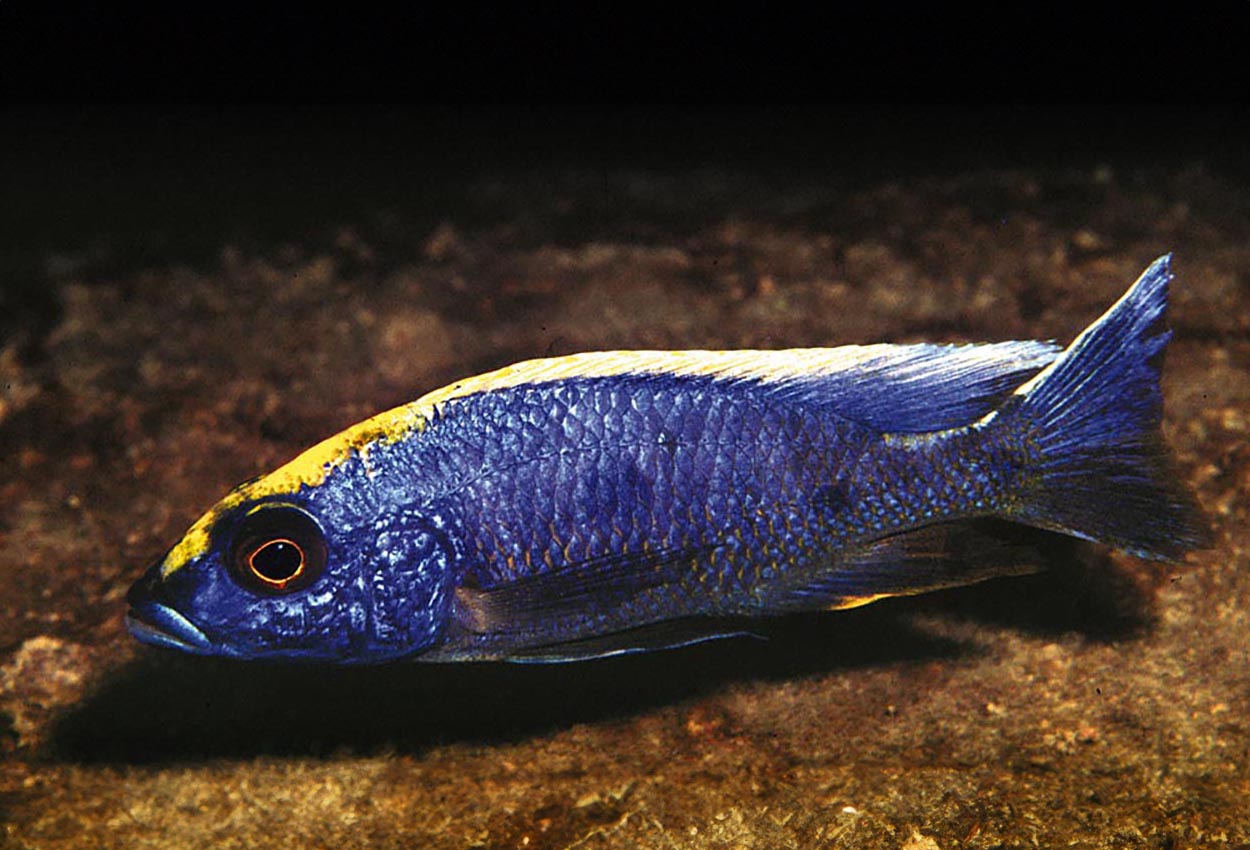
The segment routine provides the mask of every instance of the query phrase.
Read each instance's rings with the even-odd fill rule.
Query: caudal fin
[[[1203,546],[1207,536],[1206,525],[1192,496],[1179,484],[1159,432],[1162,408],[1159,380],[1163,353],[1171,334],[1165,325],[1171,257],[1167,255],[1153,262],[1120,300],[1076,338],[1064,353],[1017,391],[1018,401],[1008,403],[1023,416],[1041,453],[1040,473],[1015,516],[1027,523],[1098,541],[1143,557],[1174,560],[1188,550]]]

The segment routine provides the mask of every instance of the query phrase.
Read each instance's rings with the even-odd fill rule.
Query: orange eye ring
[[[307,561],[304,551],[298,542],[285,537],[277,537],[261,542],[246,558],[247,567],[255,579],[276,590],[284,590],[291,582],[297,582],[307,566]]]
[[[249,590],[269,595],[285,595],[308,587],[324,572],[327,556],[324,534],[315,520],[303,510],[289,505],[275,505],[257,509],[243,519],[237,531],[229,556],[230,571],[236,581]]]

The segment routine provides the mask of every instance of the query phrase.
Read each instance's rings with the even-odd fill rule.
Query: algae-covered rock
[[[470,178],[422,208],[348,222],[292,241],[240,240],[184,260],[54,264],[46,283],[60,310],[36,344],[0,347],[0,638],[0,812],[13,847],[722,848],[1184,847],[1249,844],[1250,714],[1250,525],[1248,225],[1235,185],[1210,171],[1161,167],[1139,180],[1117,169],[981,171],[939,179],[843,182],[834,174],[788,172],[771,181],[733,172],[628,169]],[[138,647],[122,629],[124,589],[228,488],[361,418],[455,379],[521,358],[588,348],[798,346],[883,341],[1069,338],[1111,303],[1149,260],[1175,251],[1174,339],[1165,369],[1166,436],[1214,523],[1214,546],[1179,565],[1146,564],[1074,543],[1053,572],[830,615],[797,617],[768,626],[769,641],[741,639],[652,655],[552,667],[277,668],[177,657]]]

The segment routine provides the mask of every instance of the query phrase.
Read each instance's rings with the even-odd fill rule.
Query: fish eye
[[[316,521],[301,509],[286,504],[258,508],[245,517],[236,532],[229,556],[230,572],[240,584],[251,590],[268,594],[285,594],[309,587],[325,570],[327,553],[324,535]]]

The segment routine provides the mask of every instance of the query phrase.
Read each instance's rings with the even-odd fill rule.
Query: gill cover
[[[301,500],[266,501],[234,507],[215,519],[206,551],[171,571],[163,561],[156,563],[129,593],[129,629],[143,642],[194,652],[248,658],[328,660],[341,662],[387,660],[420,651],[437,642],[448,619],[454,558],[444,516],[435,511],[404,510],[352,522],[339,512],[320,510],[316,490],[301,492]]]

